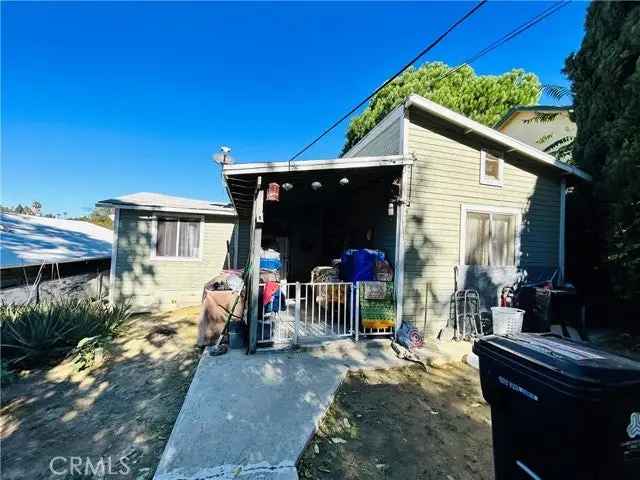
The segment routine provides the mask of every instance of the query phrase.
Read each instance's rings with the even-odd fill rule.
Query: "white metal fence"
[[[360,332],[358,315],[359,307],[359,286],[346,282],[318,283],[286,283],[282,282],[278,291],[265,303],[259,306],[257,343],[278,345],[287,344],[296,344],[304,340],[339,338],[354,336],[357,341],[361,334],[376,336],[393,334],[394,329],[367,329]],[[265,284],[259,284],[260,292],[259,298],[263,298]]]

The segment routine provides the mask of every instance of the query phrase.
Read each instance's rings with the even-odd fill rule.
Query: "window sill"
[[[192,262],[190,263],[197,262],[201,262],[204,260],[200,257],[172,257],[156,256],[152,256],[150,261],[159,262]]]
[[[500,188],[503,187],[504,182],[499,180],[483,179],[481,178],[479,182],[482,185],[496,187]]]

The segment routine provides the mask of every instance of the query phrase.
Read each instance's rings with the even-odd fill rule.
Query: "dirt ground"
[[[465,364],[459,363],[428,372],[416,367],[351,374],[338,391],[334,402],[316,435],[310,443],[299,463],[298,470],[301,479],[426,479],[463,480],[493,479],[493,469],[490,410],[481,395],[478,372]]]
[[[112,472],[124,473],[124,462],[130,470],[117,478],[143,480],[151,478],[182,403],[199,357],[199,350],[195,347],[198,306],[163,314],[133,316],[125,332],[116,339],[101,364],[88,371],[79,372],[70,359],[48,370],[23,372],[18,380],[3,388],[0,415],[2,476],[3,480],[62,478],[94,478],[89,474],[53,476],[48,465],[55,456],[88,458],[93,466],[102,458],[106,466],[111,458]],[[64,471],[66,461],[58,459],[53,466],[58,471]]]

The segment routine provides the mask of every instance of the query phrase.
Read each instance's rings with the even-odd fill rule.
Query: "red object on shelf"
[[[269,183],[267,191],[266,198],[267,201],[271,201],[278,202],[279,200],[279,195],[280,187],[278,183],[274,182],[270,183]]]

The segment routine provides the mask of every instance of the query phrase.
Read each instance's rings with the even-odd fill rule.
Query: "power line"
[[[346,119],[368,101],[407,69],[441,42],[448,34],[465,21],[484,5],[488,0],[482,0],[477,4],[463,16],[455,22],[444,32],[420,52],[396,73],[344,115],[337,120],[312,141],[290,158],[289,163],[294,160],[306,151]]]
[[[447,71],[432,81],[430,86],[432,86],[437,82],[447,77],[466,66],[470,64],[499,47],[531,28],[549,16],[571,3],[571,0],[564,0],[555,3],[548,7],[541,12],[493,42],[464,61],[459,65]]]
[[[434,80],[433,84],[451,75],[465,66],[470,64],[528,30],[546,18],[555,13],[569,4],[571,0],[565,0],[557,2],[546,8],[541,12],[493,42],[474,54],[458,66],[449,70]],[[293,156],[289,161],[290,162],[306,151],[353,113],[404,71],[429,50],[425,49],[420,55],[415,58],[400,71],[345,115],[335,122],[313,141]],[[448,33],[456,26],[482,6],[485,2],[481,2],[456,24],[444,34]]]

